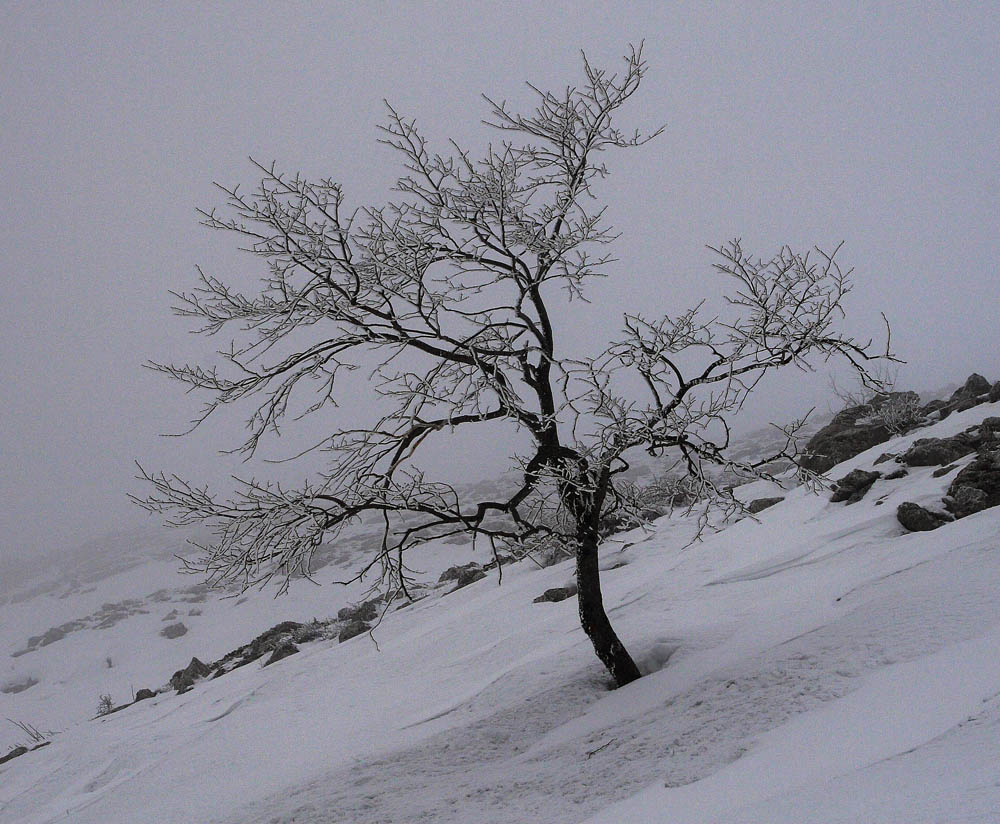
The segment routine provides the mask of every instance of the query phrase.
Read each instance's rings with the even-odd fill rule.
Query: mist
[[[487,4],[130,5],[21,3],[9,6],[2,55],[4,234],[2,329],[3,435],[0,481],[0,561],[24,559],[152,521],[125,499],[138,488],[135,462],[206,482],[272,470],[217,451],[237,447],[243,434],[239,417],[225,415],[183,439],[161,436],[186,430],[201,402],[142,366],[149,359],[180,362],[203,357],[226,342],[190,335],[187,323],[170,315],[171,295],[192,286],[195,266],[248,285],[263,271],[228,238],[199,227],[196,211],[223,203],[212,182],[255,184],[248,155],[286,171],[339,179],[352,205],[381,204],[399,170],[390,152],[375,143],[387,98],[442,146],[449,136],[478,153],[491,138],[480,93],[528,104],[527,80],[542,88],[560,88],[579,79],[581,48],[595,64],[614,66],[629,43],[644,40],[650,75],[626,116],[639,128],[667,127],[662,136],[642,149],[606,157],[612,175],[601,187],[611,222],[621,233],[611,277],[593,286],[589,304],[568,304],[560,321],[570,348],[598,347],[616,335],[623,311],[677,312],[719,292],[707,247],[740,236],[747,247],[768,256],[784,244],[830,248],[843,241],[842,262],[856,267],[848,327],[860,335],[884,335],[883,312],[891,323],[893,348],[905,361],[899,386],[924,391],[978,372],[1000,379],[996,290],[1000,252],[996,114],[1000,107],[999,11],[990,4],[846,7],[674,4]],[[829,376],[818,372],[766,385],[743,419],[747,429],[828,403]],[[468,445],[444,461],[472,481],[499,470],[505,451]],[[262,457],[283,457],[298,444],[290,439],[268,445]],[[365,399],[342,398],[342,415],[363,414]],[[307,461],[281,472],[308,475]]]

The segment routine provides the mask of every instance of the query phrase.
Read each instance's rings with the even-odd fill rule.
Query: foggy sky
[[[733,4],[502,3],[129,4],[7,3],[0,69],[3,258],[0,554],[10,560],[149,520],[127,503],[135,462],[213,481],[239,467],[232,459],[215,461],[213,449],[238,445],[239,420],[178,440],[158,436],[183,429],[198,402],[140,365],[149,358],[184,361],[215,349],[169,313],[169,291],[190,287],[196,263],[221,276],[255,273],[253,262],[234,253],[234,240],[198,227],[195,209],[222,203],[211,181],[255,183],[246,155],[342,181],[352,204],[380,203],[395,175],[392,156],[374,143],[385,97],[438,140],[452,136],[478,150],[488,140],[479,93],[529,103],[522,81],[557,89],[580,78],[580,48],[598,65],[616,63],[630,41],[645,40],[650,73],[624,121],[644,126],[668,125],[664,136],[641,150],[607,156],[613,174],[604,187],[612,223],[621,231],[615,277],[593,287],[593,302],[573,324],[578,341],[608,339],[626,309],[678,311],[698,301],[712,278],[705,246],[741,236],[748,247],[769,255],[782,244],[832,246],[844,239],[843,260],[856,266],[857,286],[848,303],[852,329],[879,334],[881,310],[892,322],[894,348],[908,363],[901,383],[929,389],[976,371],[1000,379],[998,144],[1000,12],[996,4]],[[779,387],[749,412],[752,423],[789,416],[826,401],[827,379],[817,376]]]

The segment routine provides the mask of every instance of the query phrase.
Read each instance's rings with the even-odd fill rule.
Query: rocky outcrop
[[[550,602],[559,602],[577,594],[577,586],[569,586],[567,587],[559,587],[547,589],[543,594],[533,599],[533,603]]]
[[[751,514],[756,514],[779,503],[784,500],[784,497],[766,497],[757,499],[749,503],[746,510]]]
[[[964,517],[984,509],[1000,505],[1000,449],[984,449],[973,462],[961,470],[951,483],[945,503],[949,510],[957,517]]]
[[[186,634],[188,630],[182,621],[177,623],[168,625],[161,630],[159,634],[168,639],[175,639]]]
[[[914,392],[896,392],[878,396],[869,403],[846,408],[836,415],[828,425],[819,430],[806,444],[800,463],[805,469],[820,473],[825,472],[837,464],[889,439],[893,433],[878,417],[878,411],[887,405],[906,406],[920,401]]]
[[[338,636],[339,642],[344,642],[352,638],[371,630],[370,624],[359,620],[353,620],[343,626]]]
[[[151,690],[146,688],[142,688],[135,693],[134,703],[145,700],[155,697],[156,693]]]
[[[937,528],[948,521],[947,518],[937,513],[932,512],[913,502],[903,502],[897,509],[897,519],[903,527],[910,531],[929,531]]]
[[[859,469],[855,469],[836,482],[830,502],[846,502],[851,504],[861,500],[875,481],[881,477],[881,473],[876,471],[867,471]]]
[[[973,440],[963,433],[950,438],[924,438],[916,440],[913,444],[900,458],[901,462],[910,467],[947,465],[964,456],[974,452],[976,448]]]
[[[479,567],[475,569],[469,569],[461,573],[457,578],[455,587],[452,591],[459,589],[486,577],[485,571]]]
[[[990,382],[983,376],[977,373],[973,373],[967,379],[964,385],[954,392],[950,399],[951,401],[976,400],[981,396],[990,392],[991,388]]]
[[[442,572],[438,580],[440,584],[452,580],[458,580],[464,575],[476,571],[482,571],[483,568],[479,563],[471,562],[466,564],[453,566]]]
[[[299,648],[291,641],[285,641],[274,649],[270,657],[265,661],[264,666],[268,666],[299,652]]]
[[[379,596],[368,601],[339,609],[337,616],[338,620],[345,622],[358,621],[369,622],[375,620],[379,613],[379,607],[383,602],[383,598]]]
[[[979,426],[979,431],[980,437],[984,443],[988,445],[994,442],[1000,441],[1000,417],[995,416],[991,416],[984,419]]]
[[[208,666],[195,657],[193,657],[187,667],[174,673],[169,682],[171,687],[179,693],[185,692],[191,688],[196,681],[209,675],[211,670]]]
[[[920,414],[932,420],[943,420],[953,413],[965,410],[992,399],[993,387],[987,379],[978,373],[974,373],[968,377],[963,386],[956,390],[947,400],[941,399],[932,401],[920,409]],[[999,393],[996,399],[1000,399]]]
[[[0,757],[0,764],[1,764],[18,757],[28,752],[28,748],[24,746],[16,746],[5,755]]]

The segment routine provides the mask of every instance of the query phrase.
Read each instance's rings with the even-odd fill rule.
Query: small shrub
[[[101,694],[99,698],[97,709],[97,716],[104,716],[111,713],[114,708],[113,702],[111,696],[108,694]]]

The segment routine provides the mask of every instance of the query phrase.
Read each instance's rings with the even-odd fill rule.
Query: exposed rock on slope
[[[837,464],[889,439],[893,433],[874,413],[888,405],[895,404],[902,405],[920,401],[914,392],[897,392],[879,396],[869,403],[846,408],[833,417],[830,423],[814,435],[807,444],[800,462],[803,467],[815,472],[825,472]]]
[[[936,513],[932,512],[913,502],[903,502],[897,509],[897,518],[902,526],[910,531],[929,531],[937,528],[948,521],[948,519]]]
[[[881,477],[881,473],[877,471],[867,471],[859,469],[855,469],[836,482],[833,494],[830,498],[831,502],[841,502],[845,501],[850,504],[861,500],[876,480]]]

